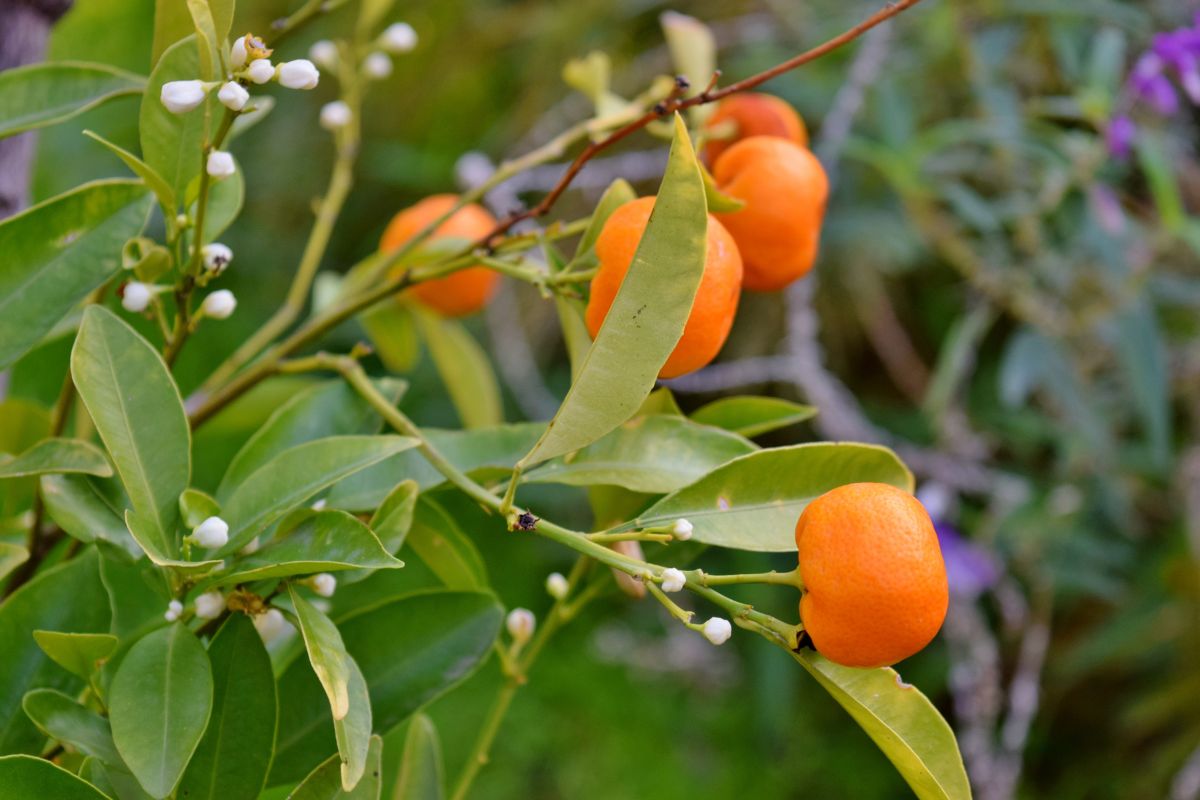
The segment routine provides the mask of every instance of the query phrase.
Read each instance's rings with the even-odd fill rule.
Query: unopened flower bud
[[[200,546],[207,549],[214,549],[224,546],[228,541],[229,526],[221,517],[212,516],[201,522],[193,531],[191,538]]]
[[[333,596],[337,586],[337,580],[332,574],[326,573],[320,573],[312,577],[311,582],[311,586],[314,592],[321,597],[329,598]]]
[[[201,251],[202,258],[205,269],[214,274],[222,274],[232,260],[233,256],[232,250],[224,244],[217,242],[204,245]]]
[[[224,106],[231,110],[237,111],[241,111],[250,98],[249,92],[237,82],[229,81],[222,85],[218,93],[218,99]]]
[[[320,75],[315,65],[307,59],[299,59],[279,64],[277,71],[278,82],[287,89],[309,90],[315,88],[318,84]]]
[[[211,293],[204,298],[201,305],[201,309],[205,315],[213,319],[222,320],[231,316],[235,309],[237,304],[236,298],[231,291],[222,289]]]
[[[728,620],[714,616],[705,622],[702,629],[703,634],[711,644],[719,646],[730,638],[732,630],[731,624]]]
[[[663,571],[661,578],[661,587],[664,592],[677,592],[683,589],[686,583],[686,578],[681,570],[674,568],[668,568]]]
[[[328,103],[322,107],[319,119],[321,127],[331,131],[342,128],[351,121],[352,111],[345,102],[339,100]]]
[[[163,615],[165,620],[169,622],[174,622],[178,620],[182,614],[183,606],[181,602],[177,600],[171,600],[168,605],[167,610]]]
[[[516,608],[509,612],[506,619],[506,628],[515,643],[522,644],[528,641],[533,635],[536,625],[536,618],[530,610],[522,608]]]
[[[693,535],[694,527],[687,519],[679,518],[673,525],[671,529],[671,533],[677,540],[686,541],[690,539]]]
[[[181,81],[171,81],[163,84],[160,94],[161,103],[171,112],[177,114],[182,114],[194,109],[204,102],[209,88],[201,80],[183,80]]]
[[[553,599],[560,600],[566,597],[569,591],[569,585],[567,580],[561,573],[553,572],[547,578],[545,584],[546,591]]]
[[[231,176],[236,173],[236,166],[232,155],[226,151],[214,150],[209,155],[206,164],[206,170],[209,176],[219,179]]]
[[[261,638],[268,643],[284,634],[288,630],[289,624],[281,611],[275,608],[269,608],[266,612],[254,616],[252,621]]]
[[[257,59],[251,62],[246,69],[246,74],[249,79],[256,84],[264,84],[271,81],[275,74],[275,66],[267,59]]]
[[[309,54],[311,61],[326,69],[331,70],[335,68],[338,60],[338,50],[336,45],[332,41],[326,40],[319,40],[310,47]]]
[[[368,77],[374,79],[382,79],[387,77],[392,73],[393,67],[391,60],[387,54],[380,52],[372,52],[363,60],[363,73]]]
[[[417,34],[411,25],[407,23],[400,22],[389,25],[382,33],[379,40],[381,46],[390,53],[403,53],[411,51],[416,47],[418,39]]]
[[[215,619],[225,610],[226,602],[220,591],[214,590],[204,593],[195,598],[194,604],[195,614],[197,618],[208,620]]]
[[[135,281],[131,281],[125,285],[122,294],[122,305],[125,310],[135,313],[140,313],[147,308],[153,295],[151,289],[147,284]]]
[[[229,62],[231,68],[238,69],[244,66],[248,59],[248,53],[245,36],[235,39],[230,49]]]

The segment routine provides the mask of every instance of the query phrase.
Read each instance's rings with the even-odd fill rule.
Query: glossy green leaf
[[[630,418],[654,386],[659,371],[680,338],[702,276],[705,258],[707,217],[703,185],[692,146],[682,121],[677,115],[674,141],[655,207],[631,265],[580,372],[543,437],[525,458],[526,463],[535,463],[574,451],[600,438]]]
[[[126,502],[124,497],[113,497],[122,494],[114,481],[102,481],[83,475],[49,474],[41,478],[40,485],[47,516],[72,537],[87,544],[98,539],[113,545],[135,558],[142,554],[142,549],[134,540],[125,524],[121,513],[114,501]]]
[[[668,525],[682,517],[694,524],[694,537],[698,542],[746,550],[779,552],[796,550],[794,528],[801,513],[811,500],[838,486],[858,482],[882,482],[913,492],[913,476],[892,451],[879,445],[822,443],[762,450],[728,462],[692,484],[662,498],[634,520],[616,530]]]
[[[138,234],[146,221],[151,199],[142,183],[128,180],[107,180],[90,183],[39,204],[0,223],[0,306],[0,369],[10,364],[40,341],[54,325],[121,268],[121,247],[127,239]]]
[[[72,633],[42,630],[34,630],[33,637],[40,648],[56,663],[84,680],[88,680],[99,667],[99,663],[110,656],[117,646],[118,639],[110,634],[90,633]]]
[[[227,553],[235,551],[247,543],[256,535],[296,506],[322,489],[355,472],[417,445],[417,439],[397,436],[334,436],[300,444],[277,455],[236,486],[223,506],[226,520],[230,526],[230,541],[222,552]]]
[[[405,596],[357,611],[337,623],[347,649],[359,665],[369,687],[375,730],[383,735],[420,708],[465,680],[488,656],[501,627],[504,611],[491,594],[439,590]],[[290,700],[281,706],[280,737],[270,783],[274,785],[296,781],[334,749],[327,710],[322,708],[322,689],[306,663],[293,663],[279,679],[280,695]]]
[[[223,38],[218,38],[212,12],[209,6],[209,0],[186,0],[187,7],[192,20],[196,36],[200,62],[200,77],[206,80],[215,80],[220,77],[220,61],[217,56],[217,49],[224,46]]]
[[[244,204],[245,188],[245,179],[243,171],[239,163],[233,175],[213,181],[210,186],[204,232],[204,243],[214,242],[228,229],[241,213]]]
[[[178,796],[190,800],[256,800],[264,786],[272,758],[277,719],[276,687],[269,656],[252,622],[244,614],[233,614],[220,628],[208,648],[214,684],[213,709],[207,729],[180,782]]]
[[[585,448],[549,462],[525,475],[525,481],[585,486],[599,484],[614,485],[638,492],[661,494],[681,488],[700,478],[723,463],[758,450],[753,444],[740,436],[717,428],[700,425],[678,416],[652,415],[634,418]]]
[[[792,655],[851,716],[880,748],[904,778],[920,800],[970,800],[971,790],[953,731],[929,700],[917,688],[902,682],[898,673],[891,668],[859,669],[840,666],[811,651],[799,651]]]
[[[122,761],[115,747],[108,721],[61,692],[49,689],[34,689],[24,696],[22,706],[26,714],[40,730],[52,739],[69,746],[86,755],[95,757],[109,764],[120,765]]]
[[[214,516],[220,516],[220,507],[215,498],[200,490],[188,488],[179,496],[179,506],[182,524],[189,529],[194,528],[207,519]]]
[[[7,800],[24,800],[28,798],[36,798],[48,800],[112,800],[85,781],[53,763],[35,756],[21,755],[0,756],[0,796]]]
[[[78,775],[114,800],[149,800],[150,796],[143,791],[135,779],[124,766],[118,767],[104,764],[98,759],[89,756],[81,763]]]
[[[708,170],[702,164],[700,168],[705,189],[706,203],[708,210],[713,213],[726,213],[738,211],[745,207],[745,201],[725,193],[718,187],[715,179]]]
[[[215,91],[197,108],[182,114],[171,113],[162,103],[160,98],[162,86],[169,81],[195,79],[202,73],[195,35],[191,35],[167,47],[151,74],[141,104],[139,126],[143,161],[169,184],[179,206],[183,207],[189,183],[200,174],[204,160],[202,152],[205,137],[206,113],[218,120],[223,108],[215,101]],[[173,5],[183,6],[176,0]]]
[[[186,3],[179,0],[155,0],[154,21],[154,34],[152,42],[151,65],[157,65],[165,52],[170,46],[193,33],[194,27]]]
[[[332,621],[296,592],[295,587],[289,584],[289,592],[312,668],[325,693],[332,715],[337,750],[341,757],[341,782],[344,789],[353,789],[363,776],[372,730],[372,707],[365,680],[353,657],[346,651],[341,634]]]
[[[23,713],[20,706],[24,692],[34,688],[58,689],[67,692],[79,691],[83,683],[50,659],[37,644],[32,633],[36,630],[57,630],[94,633],[106,632],[109,628],[110,614],[106,595],[100,582],[95,551],[88,550],[75,559],[42,572],[7,598],[0,608],[0,702],[0,752],[41,753],[44,738]]]
[[[474,589],[487,586],[488,580],[485,562],[474,544],[442,506],[429,497],[422,497],[417,503],[412,523],[405,544],[450,589]]]
[[[369,527],[374,531],[387,552],[394,554],[400,550],[411,527],[419,492],[419,485],[413,480],[400,481],[379,507],[373,516]]]
[[[574,260],[578,260],[593,248],[609,216],[618,208],[626,203],[636,199],[637,195],[632,186],[623,178],[618,178],[608,186],[598,202],[587,227],[581,237],[576,251]]]
[[[111,609],[111,633],[121,638],[118,647],[106,665],[107,678],[111,679],[116,663],[136,640],[138,635],[161,626],[164,612],[172,595],[165,572],[146,558],[133,562],[105,554],[100,560],[99,569],[108,605]]]
[[[278,408],[242,447],[229,465],[217,491],[217,497],[227,499],[234,489],[270,460],[295,445],[332,436],[378,433],[383,423],[377,412],[351,387],[342,379],[316,384],[299,392]],[[377,388],[395,404],[407,386],[403,381],[384,379],[376,382]]]
[[[53,438],[43,440],[16,457],[0,453],[0,479],[55,473],[83,473],[106,477],[113,475],[111,466],[102,452],[90,442],[74,439]]]
[[[144,789],[153,797],[164,798],[172,793],[206,729],[213,701],[213,678],[208,656],[198,640],[184,625],[176,623],[155,631],[139,640],[128,652],[114,676],[109,692],[109,709],[114,741],[124,761]]]
[[[690,415],[694,421],[732,431],[746,437],[753,437],[808,420],[817,414],[817,408],[803,405],[779,398],[751,396],[731,396],[714,401],[699,408]]]
[[[444,770],[440,743],[435,725],[426,715],[419,713],[412,718],[406,738],[400,770],[393,796],[393,800],[441,800],[444,796]]]
[[[29,554],[27,549],[19,545],[8,542],[0,542],[0,581],[7,577],[10,573],[23,563],[28,560]]]
[[[681,417],[685,416],[676,399],[670,389],[664,386],[658,388],[651,392],[643,402],[638,411],[637,416],[657,414],[662,415],[669,415]]]
[[[98,142],[119,158],[135,173],[156,196],[166,215],[171,218],[175,216],[177,209],[177,203],[174,191],[170,184],[152,168],[138,157],[90,130],[84,130],[84,135]]]
[[[344,787],[341,776],[342,766],[338,755],[332,756],[315,768],[294,791],[288,795],[288,800],[379,800],[382,780],[382,739],[378,736],[371,736],[366,758],[366,768],[364,776],[353,789],[347,791]]]
[[[178,498],[190,481],[190,431],[178,389],[158,352],[127,324],[102,307],[88,307],[72,350],[71,365],[73,380],[115,464],[132,505],[132,512],[138,523],[130,529],[139,544],[156,563],[177,557],[176,527],[179,521]]]
[[[0,402],[0,451],[12,453],[23,451],[50,435],[50,421],[48,411],[31,401],[13,398]],[[32,505],[37,484],[37,478],[0,481],[0,521],[24,514]]]
[[[503,422],[503,410],[498,382],[486,353],[461,323],[456,320],[444,318],[414,306],[411,311],[421,335],[429,349],[430,355],[464,427],[470,429],[497,425]]]
[[[105,64],[76,62],[49,62],[10,69],[0,72],[0,139],[25,131],[59,123],[115,98],[136,95],[142,92],[146,84],[145,78]]]

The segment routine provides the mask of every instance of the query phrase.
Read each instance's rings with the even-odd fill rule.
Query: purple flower
[[[1200,104],[1200,30],[1189,28],[1183,28],[1167,33],[1157,34],[1153,40],[1151,51],[1175,71],[1183,89],[1193,103]]]
[[[997,560],[989,551],[965,538],[948,523],[938,522],[935,526],[946,569],[950,593],[970,600],[995,585],[1001,574],[1001,568]]]
[[[1164,71],[1166,64],[1155,52],[1146,52],[1138,60],[1129,76],[1129,87],[1135,96],[1151,105],[1160,114],[1166,116],[1173,115],[1179,108],[1178,97],[1173,86]]]
[[[1117,158],[1124,159],[1129,156],[1137,130],[1135,125],[1130,117],[1121,115],[1110,120],[1105,135],[1107,146],[1110,153]]]

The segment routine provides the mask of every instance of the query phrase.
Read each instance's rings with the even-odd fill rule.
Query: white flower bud
[[[163,84],[160,95],[161,102],[171,113],[182,114],[194,109],[204,102],[208,91],[208,86],[200,80],[184,80],[182,81],[173,81]]]
[[[328,103],[321,108],[319,120],[321,127],[331,131],[339,129],[348,124],[351,120],[352,113],[348,105],[341,100]]]
[[[673,525],[671,531],[672,535],[678,540],[683,541],[689,540],[693,536],[694,526],[687,519],[679,518]]]
[[[553,572],[547,578],[545,584],[546,591],[553,599],[560,600],[566,597],[569,591],[569,585],[567,580],[561,573]]]
[[[202,302],[201,309],[205,315],[211,318],[221,320],[228,318],[235,310],[237,302],[233,293],[228,290],[218,290],[207,295]]]
[[[218,98],[221,103],[230,110],[241,111],[249,100],[250,96],[248,91],[238,83],[233,81],[229,81],[222,85],[218,93]]]
[[[531,638],[536,627],[536,618],[530,610],[522,608],[514,608],[506,617],[506,629],[515,642],[523,644]]]
[[[311,577],[311,586],[314,592],[321,597],[329,598],[333,596],[337,586],[337,580],[332,574],[326,573],[321,573]]]
[[[277,71],[278,82],[283,86],[290,89],[307,90],[315,88],[318,84],[320,75],[315,65],[307,59],[299,59],[279,64]]]
[[[233,256],[232,250],[227,246],[217,241],[203,246],[201,253],[204,266],[206,270],[214,274],[222,274],[232,260]]]
[[[207,549],[214,549],[224,546],[228,541],[229,526],[221,517],[212,516],[204,520],[193,530],[192,539],[200,546]]]
[[[683,589],[686,583],[686,578],[681,570],[674,568],[668,568],[663,571],[661,578],[661,587],[663,591],[668,593],[677,592]]]
[[[391,60],[387,54],[380,52],[372,52],[364,59],[363,66],[363,71],[366,76],[373,79],[382,79],[387,77],[392,73],[393,67]]]
[[[235,39],[230,49],[229,62],[231,68],[236,69],[243,67],[246,63],[248,58],[248,54],[245,40],[245,36]]]
[[[233,157],[229,152],[216,150],[211,152],[208,157],[206,165],[206,170],[209,176],[219,179],[231,176],[236,173],[236,166]]]
[[[246,74],[249,79],[256,84],[264,84],[272,80],[275,74],[275,68],[272,64],[269,59],[256,59],[250,63],[246,70]]]
[[[713,617],[705,622],[702,629],[703,635],[714,645],[721,645],[730,638],[732,630],[730,622],[724,618]]]
[[[311,504],[310,508],[315,511],[320,511],[325,509],[327,505],[327,498],[321,498]]]
[[[338,50],[336,45],[332,41],[326,40],[319,40],[310,47],[309,54],[311,61],[326,69],[332,70],[336,67],[338,59]]]
[[[177,600],[171,600],[168,605],[167,610],[164,614],[164,619],[169,622],[174,622],[178,620],[182,614],[183,606],[181,602]]]
[[[380,45],[390,53],[403,53],[411,51],[416,47],[418,39],[417,34],[410,24],[401,22],[389,25],[380,36]]]
[[[261,544],[260,537],[257,536],[239,550],[239,555],[249,555],[259,551]]]
[[[253,623],[261,638],[268,643],[284,635],[290,626],[282,612],[275,608],[270,608],[265,612],[253,617]]]
[[[195,598],[194,607],[196,617],[207,620],[216,619],[225,610],[226,602],[220,591],[213,590],[204,593]]]
[[[153,295],[151,289],[147,284],[135,281],[131,281],[125,285],[122,294],[122,305],[125,310],[135,313],[140,313],[147,308]]]

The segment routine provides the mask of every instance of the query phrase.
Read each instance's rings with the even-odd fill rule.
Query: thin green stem
[[[699,570],[690,571],[685,573],[690,580],[695,580],[702,586],[711,586],[745,584],[761,584],[784,585],[792,586],[803,590],[803,585],[798,568],[787,572],[769,571],[771,572],[724,575],[711,575]]]
[[[624,541],[642,541],[667,542],[673,541],[675,538],[672,534],[642,531],[618,532],[617,533],[599,532],[586,534],[586,538],[593,542],[610,543]]]

